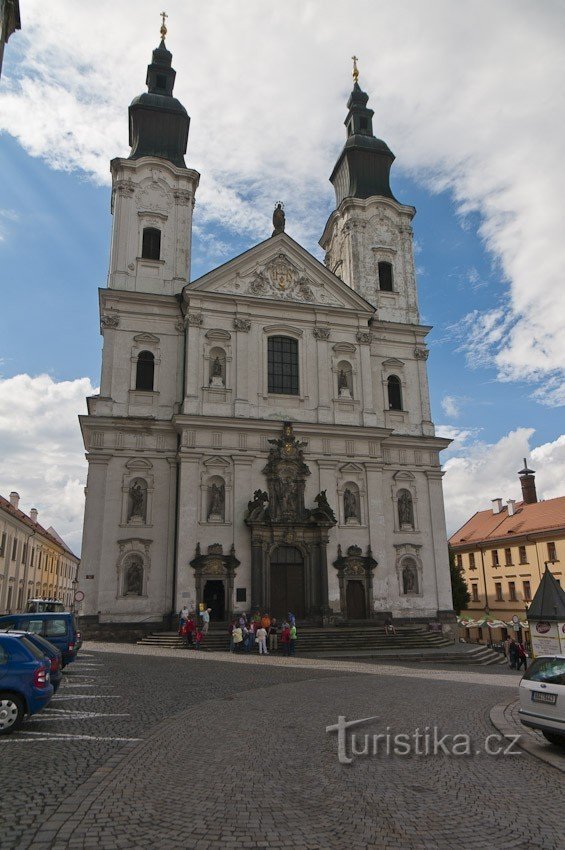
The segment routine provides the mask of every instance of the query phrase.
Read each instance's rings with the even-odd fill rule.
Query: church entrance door
[[[356,580],[349,580],[347,583],[346,594],[347,618],[353,620],[366,618],[366,613],[365,590],[362,581]]]
[[[210,616],[212,620],[221,621],[225,619],[225,588],[223,580],[207,580],[204,587],[203,595],[204,607],[213,609]]]
[[[286,617],[289,612],[293,612],[298,620],[305,616],[304,563],[301,552],[295,547],[280,546],[272,553],[270,563],[270,614],[280,620]]]

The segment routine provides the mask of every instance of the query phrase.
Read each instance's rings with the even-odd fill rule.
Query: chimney
[[[9,496],[9,500],[11,505],[17,510],[19,509],[19,505],[20,497],[18,493],[14,491],[12,491]]]
[[[523,501],[526,504],[533,504],[538,502],[535,483],[535,471],[528,468],[526,459],[524,457],[524,468],[518,472],[520,479]]]
[[[515,505],[516,503],[514,499],[509,499],[508,501],[507,499],[508,511],[508,516],[512,516],[515,514],[516,510]]]
[[[30,511],[30,517],[33,523],[37,523],[38,516],[38,512],[36,508],[32,508]]]
[[[492,500],[493,509],[492,507],[493,513],[494,515],[499,514],[502,510],[502,499],[500,498],[496,498]]]

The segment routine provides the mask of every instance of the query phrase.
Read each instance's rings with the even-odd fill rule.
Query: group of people
[[[522,665],[527,670],[527,652],[523,641],[518,641],[508,636],[503,645],[504,653],[511,669],[521,670]]]
[[[277,652],[279,641],[286,656],[294,656],[296,652],[297,631],[295,616],[289,612],[287,621],[282,622],[280,629],[275,618],[266,613],[261,616],[258,611],[249,618],[242,614],[228,626],[230,652],[252,652],[256,644],[260,655],[265,655]],[[269,647],[267,650],[267,639]]]
[[[193,647],[198,651],[209,629],[210,621],[211,607],[198,612],[202,622],[196,622],[190,613],[188,607],[184,606],[180,612],[179,617],[179,626],[178,631],[179,635],[185,638],[187,648]]]
[[[289,612],[285,621],[279,626],[276,619],[267,613],[261,615],[258,611],[248,616],[241,614],[228,625],[229,652],[252,652],[256,645],[260,656],[278,652],[279,642],[286,656],[294,656],[296,652],[297,632],[295,615]],[[185,605],[180,612],[178,634],[186,639],[186,647],[200,649],[209,629],[212,609],[206,608],[193,617]]]

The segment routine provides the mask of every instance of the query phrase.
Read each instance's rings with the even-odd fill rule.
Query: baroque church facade
[[[100,394],[88,399],[88,414],[80,420],[89,465],[82,556],[83,615],[101,631],[125,627],[156,628],[182,607],[210,606],[217,621],[252,608],[319,624],[380,619],[445,620],[453,617],[439,453],[449,442],[435,436],[429,404],[426,337],[430,329],[419,322],[411,223],[416,210],[395,200],[388,181],[393,152],[373,134],[371,109],[355,75],[348,106],[346,143],[331,176],[337,202],[321,236],[324,265],[286,234],[283,209],[276,207],[272,236],[197,280],[190,281],[191,228],[199,174],[184,163],[190,118],[173,93],[172,56],[162,39],[147,70],[148,91],[135,98],[129,109],[130,155],[111,162],[113,225],[108,286],[100,291],[100,320],[103,348]]]

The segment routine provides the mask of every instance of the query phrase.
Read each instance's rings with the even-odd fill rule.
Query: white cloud
[[[20,508],[28,513],[33,506],[39,510],[39,522],[45,527],[53,526],[74,552],[80,553],[84,504],[83,490],[86,480],[86,463],[77,415],[86,412],[85,397],[96,393],[88,378],[57,382],[47,375],[32,376],[21,374],[14,377],[0,380],[0,493],[6,497],[13,489],[21,495]]]
[[[441,407],[447,417],[453,418],[457,418],[460,413],[460,401],[457,397],[449,395],[445,395],[441,401]]]
[[[188,162],[202,171],[196,219],[218,222],[254,239],[268,236],[273,201],[285,199],[289,232],[313,247],[332,203],[327,179],[343,140],[349,57],[354,51],[361,56],[361,82],[371,95],[376,130],[397,153],[396,169],[407,169],[434,191],[451,190],[462,216],[478,211],[482,222],[480,234],[509,286],[509,300],[486,314],[475,313],[463,321],[464,330],[471,329],[470,352],[482,364],[494,361],[503,380],[562,378],[565,356],[560,334],[565,317],[565,287],[561,284],[565,257],[561,209],[565,188],[562,147],[565,125],[562,93],[565,18],[560,4],[509,0],[469,0],[464,9],[449,0],[405,0],[402,6],[358,0],[354,22],[349,8],[339,0],[295,0],[266,7],[262,0],[249,0],[244,4],[211,0],[197,8],[175,1],[169,10],[170,44],[178,74],[176,91],[193,117]],[[15,135],[32,154],[44,157],[54,168],[83,169],[98,181],[109,182],[108,160],[127,153],[127,103],[143,89],[144,69],[157,39],[159,20],[151,0],[117,4],[109,0],[99,0],[95,16],[90,5],[61,0],[56,4],[27,0],[24,29],[16,35],[24,57],[11,79],[6,69],[0,99],[0,127]],[[562,393],[554,392],[550,404],[563,404]]]
[[[535,429],[522,427],[510,432],[492,445],[476,439],[476,432],[458,432],[453,428],[450,434],[443,426],[441,436],[459,437],[454,453],[444,463],[445,474],[443,483],[448,533],[450,535],[467,521],[475,512],[490,508],[492,499],[496,498],[521,500],[521,489],[517,471],[522,468],[524,457],[536,472],[536,482],[538,498],[543,499],[565,496],[565,435],[561,435],[554,441],[535,447],[531,445]]]

